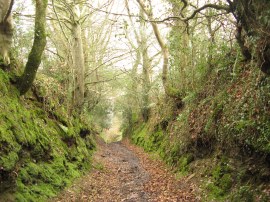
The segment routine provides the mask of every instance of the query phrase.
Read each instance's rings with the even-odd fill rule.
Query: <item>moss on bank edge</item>
[[[0,69],[0,167],[0,201],[44,201],[49,197],[55,196],[58,191],[71,183],[73,179],[81,175],[83,172],[91,167],[91,157],[92,153],[95,148],[95,144],[91,132],[92,130],[78,119],[73,117],[67,117],[63,108],[58,109],[54,107],[54,111],[44,111],[44,105],[33,96],[21,98],[16,88],[10,85],[8,75]]]

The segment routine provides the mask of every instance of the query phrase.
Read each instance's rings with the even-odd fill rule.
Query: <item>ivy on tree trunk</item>
[[[16,83],[16,85],[20,93],[20,95],[24,95],[31,87],[34,80],[36,76],[36,74],[41,62],[42,55],[44,51],[46,44],[46,11],[48,3],[48,0],[36,0],[36,8],[35,27],[34,40],[33,45],[26,64],[25,69],[23,73],[18,79]]]

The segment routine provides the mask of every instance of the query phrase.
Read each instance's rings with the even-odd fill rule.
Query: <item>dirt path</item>
[[[145,153],[139,148],[130,144],[126,141],[108,144],[99,143],[99,148],[94,157],[94,164],[96,168],[87,175],[80,179],[71,187],[60,194],[59,197],[52,201],[57,202],[93,201],[100,202],[118,202],[123,201],[123,202],[168,201],[199,201],[199,198],[195,198],[194,193],[195,187],[189,182],[188,178],[176,180],[172,173],[168,171],[162,162],[149,158],[149,155]]]

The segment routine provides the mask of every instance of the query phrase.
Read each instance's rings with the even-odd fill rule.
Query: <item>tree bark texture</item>
[[[84,102],[84,97],[85,87],[84,82],[85,78],[85,64],[83,47],[82,38],[82,33],[81,26],[79,22],[75,22],[72,26],[73,44],[72,51],[73,57],[73,61],[75,77],[75,81],[74,100],[74,104],[75,108],[80,109],[82,106]]]

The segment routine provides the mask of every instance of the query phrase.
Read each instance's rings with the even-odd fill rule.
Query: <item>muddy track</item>
[[[99,142],[99,149],[94,156],[94,165],[96,169],[92,170],[89,174],[80,179],[71,187],[63,192],[56,198],[51,201],[57,202],[94,201],[99,202],[103,201],[120,202],[120,201],[127,202],[167,201],[200,201],[194,197],[193,192],[194,188],[182,180],[180,181],[175,180],[171,172],[167,171],[163,164],[158,161],[150,159],[148,155],[144,153],[141,149],[129,144],[128,142],[120,143],[122,142],[107,144]]]

